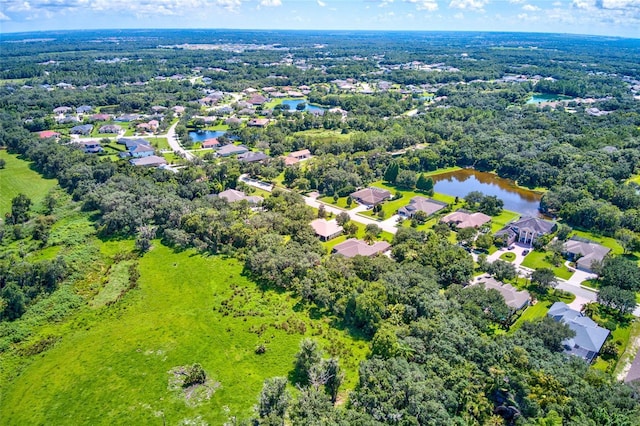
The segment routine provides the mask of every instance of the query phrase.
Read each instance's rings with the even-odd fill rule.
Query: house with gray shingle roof
[[[417,196],[411,199],[409,204],[403,207],[398,210],[398,214],[403,217],[410,218],[419,211],[423,212],[429,216],[445,208],[449,204],[442,202],[438,201],[428,198]]]
[[[70,133],[75,134],[87,135],[90,134],[93,129],[93,125],[89,124],[84,124],[86,125],[79,125],[74,127],[70,129]]]
[[[476,278],[477,283],[483,285],[486,290],[493,289],[497,290],[505,300],[506,305],[510,307],[513,311],[517,311],[526,307],[529,305],[530,295],[527,291],[521,291],[508,284],[504,284],[487,274]]]
[[[369,187],[357,191],[350,194],[351,197],[359,203],[368,206],[374,206],[383,202],[386,200],[391,199],[391,192],[387,190],[382,189],[373,187]]]
[[[566,304],[562,302],[556,302],[551,307],[547,315],[556,321],[560,321],[568,325],[570,329],[575,332],[575,336],[567,339],[562,342],[566,353],[580,357],[591,363],[597,355],[602,347],[610,332],[609,330],[599,326],[595,322],[578,311],[572,309]]]
[[[586,241],[572,238],[563,243],[563,250],[566,256],[571,260],[576,262],[576,267],[581,270],[588,272],[592,272],[592,262],[602,262],[607,254],[610,252],[610,249],[594,242]]]
[[[227,157],[233,155],[243,154],[249,151],[249,149],[242,145],[237,145],[229,144],[221,147],[216,151],[217,155],[223,157]]]

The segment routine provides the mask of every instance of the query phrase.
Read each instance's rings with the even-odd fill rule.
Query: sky
[[[352,30],[472,31],[512,31],[587,34],[640,38],[640,0],[0,0],[0,38],[2,33],[70,29],[161,28],[295,29]]]

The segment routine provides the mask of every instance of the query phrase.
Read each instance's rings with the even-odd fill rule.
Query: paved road
[[[170,126],[165,136],[166,137],[169,145],[173,151],[178,153],[188,160],[193,160],[195,157],[195,155],[183,148],[179,141],[179,140],[175,132],[178,122],[177,122]]]

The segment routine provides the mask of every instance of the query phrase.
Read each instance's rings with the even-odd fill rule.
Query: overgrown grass
[[[22,193],[28,196],[32,201],[34,205],[38,205],[49,191],[57,185],[57,180],[53,179],[45,179],[38,173],[30,168],[30,163],[24,160],[20,159],[17,155],[8,153],[6,150],[0,150],[0,159],[6,160],[5,169],[0,169],[0,217],[4,217],[6,213],[11,213],[11,200],[19,194]]]
[[[247,417],[251,414],[264,379],[273,376],[286,376],[292,369],[294,355],[303,336],[316,338],[325,352],[338,357],[346,368],[346,389],[355,386],[357,363],[367,355],[367,342],[349,337],[348,332],[329,327],[332,319],[316,312],[312,321],[310,311],[288,292],[263,291],[241,274],[242,266],[237,260],[202,256],[192,251],[176,253],[155,241],[155,248],[139,260],[140,279],[138,288],[130,291],[123,301],[110,307],[83,311],[52,348],[35,358],[10,385],[3,390],[0,411],[6,424],[115,424],[178,423],[199,418],[211,424],[222,424],[232,415]],[[196,407],[190,407],[167,389],[170,368],[199,362],[210,376],[221,384],[211,399]],[[254,351],[257,344],[266,344],[267,352],[258,356]],[[52,334],[50,328],[40,332]]]

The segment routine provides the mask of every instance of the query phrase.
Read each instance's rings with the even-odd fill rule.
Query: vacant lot
[[[6,213],[11,211],[11,200],[18,194],[23,193],[32,199],[34,204],[41,202],[49,190],[57,185],[56,179],[45,179],[39,174],[30,168],[30,163],[20,159],[17,155],[11,154],[4,150],[0,150],[0,159],[5,160],[6,164],[4,169],[0,169],[0,214],[2,218]]]
[[[308,309],[300,306],[299,301],[288,293],[261,290],[251,281],[241,275],[242,265],[236,260],[219,257],[204,257],[192,251],[176,253],[156,242],[156,247],[139,261],[140,278],[138,288],[130,291],[120,303],[109,307],[84,309],[55,347],[35,357],[18,378],[1,391],[0,410],[4,424],[163,424],[173,424],[200,419],[211,424],[223,424],[232,414],[244,418],[250,416],[265,377],[287,376],[293,368],[293,357],[303,336],[316,338],[324,350],[338,356],[347,370],[347,387],[355,386],[357,363],[366,356],[368,343],[348,337],[347,332],[328,327],[331,319],[315,312],[312,320]],[[193,408],[168,389],[169,369],[200,362],[210,377],[221,384],[209,400]],[[266,344],[267,352],[256,356],[255,349],[258,344]]]

